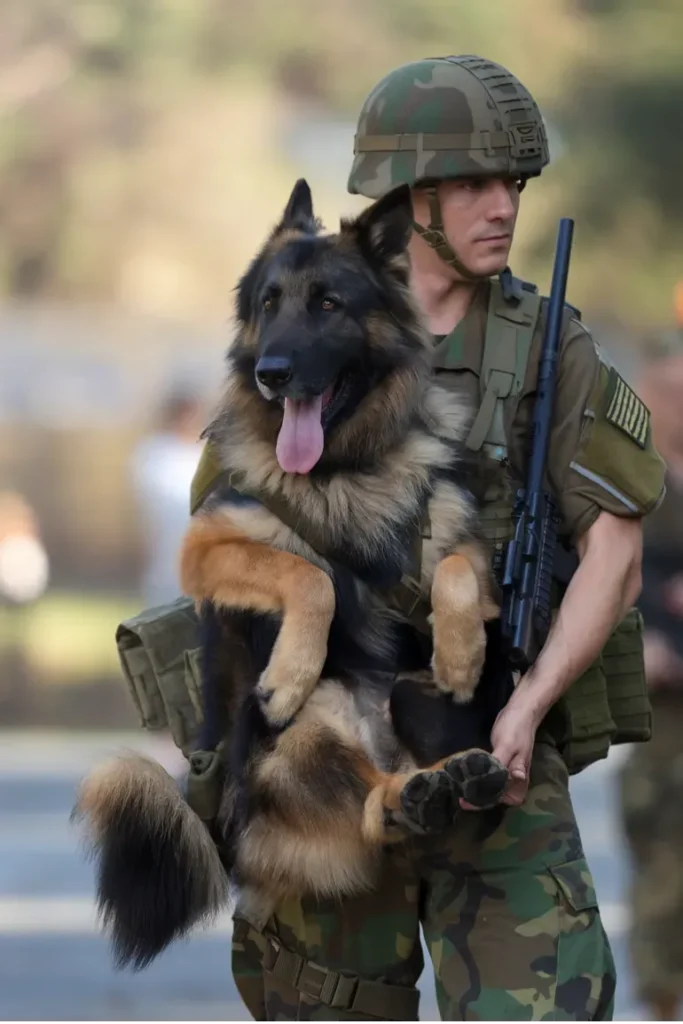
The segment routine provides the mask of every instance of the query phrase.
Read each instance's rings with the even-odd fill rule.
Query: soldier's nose
[[[256,366],[256,377],[259,383],[272,390],[278,390],[291,381],[293,374],[292,362],[288,357],[278,356],[262,356]]]

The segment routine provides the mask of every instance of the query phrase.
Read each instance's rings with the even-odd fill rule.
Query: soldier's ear
[[[343,222],[342,230],[353,234],[357,243],[368,259],[385,264],[394,262],[405,254],[413,231],[413,208],[410,187],[402,184],[364,210],[356,220]]]

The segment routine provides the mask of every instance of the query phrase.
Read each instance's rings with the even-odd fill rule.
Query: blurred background
[[[199,448],[196,439],[214,400],[231,323],[232,288],[302,174],[311,184],[318,213],[329,227],[366,202],[345,192],[357,112],[368,90],[396,64],[448,53],[480,53],[505,64],[520,77],[541,105],[550,133],[552,164],[524,193],[512,266],[547,291],[559,216],[577,220],[569,297],[627,378],[637,381],[657,359],[675,367],[683,313],[683,189],[683,6],[679,0],[517,0],[289,0],[2,0],[0,11],[0,728],[0,1015],[7,1019],[240,1019],[241,1012],[229,978],[228,922],[173,951],[139,979],[115,975],[95,928],[90,874],[67,822],[74,785],[89,765],[122,742],[150,750],[171,766],[178,760],[166,738],[143,736],[119,672],[113,632],[122,618],[175,595],[174,559]],[[576,780],[576,796],[587,846],[621,969],[617,1016],[638,1017],[626,954],[628,862],[615,789],[621,750]],[[682,435],[683,383],[669,401],[673,454]],[[654,400],[675,379],[668,372],[653,378]],[[426,981],[423,1017],[434,1013],[430,981]]]

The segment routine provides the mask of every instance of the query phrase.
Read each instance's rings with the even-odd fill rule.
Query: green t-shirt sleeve
[[[654,509],[663,497],[665,466],[652,442],[649,410],[614,368],[603,361],[590,334],[578,320],[571,319],[565,331],[558,370],[556,399],[549,453],[549,483],[559,502],[565,525],[575,541],[589,528],[602,510],[624,517],[642,517]]]

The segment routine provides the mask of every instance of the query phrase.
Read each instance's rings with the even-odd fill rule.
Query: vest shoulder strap
[[[213,492],[224,478],[225,474],[211,440],[206,440],[191,484],[190,503],[190,514],[194,515],[199,509],[203,503]]]
[[[534,286],[512,278],[503,282],[497,280],[491,281],[491,288],[480,377],[480,406],[466,441],[467,449],[478,452],[486,445],[491,456],[499,460],[505,457],[507,449],[503,417],[505,400],[519,395],[523,388],[531,345],[538,321],[543,300]]]

